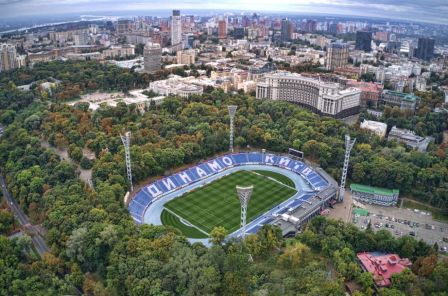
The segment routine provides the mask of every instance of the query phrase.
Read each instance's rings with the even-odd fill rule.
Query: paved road
[[[21,209],[18,204],[8,191],[6,185],[6,181],[3,175],[0,172],[0,181],[2,189],[3,195],[6,199],[9,206],[14,213],[16,218],[23,227],[31,232],[32,234],[31,238],[37,252],[42,256],[45,253],[50,251],[44,241],[35,228],[30,222],[28,218]]]

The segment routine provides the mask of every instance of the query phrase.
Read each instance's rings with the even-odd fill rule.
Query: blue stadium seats
[[[235,165],[256,164],[264,164],[283,167],[303,176],[314,189],[328,187],[326,180],[302,162],[285,157],[272,154],[266,154],[255,152],[249,153],[239,153],[231,154],[219,157],[163,179],[154,182],[149,184],[137,193],[134,199],[129,205],[129,209],[132,215],[138,223],[141,222],[146,208],[153,200],[153,198],[159,198],[169,192],[191,184],[202,178],[212,175],[222,170]],[[299,205],[303,203],[303,199],[294,201],[293,205]],[[286,211],[289,206],[281,210],[281,212]]]
[[[149,199],[150,201],[151,199],[148,194],[147,196],[142,189],[141,191],[138,192],[134,199],[136,201],[143,205],[148,203]]]
[[[235,164],[239,164],[248,162],[247,158],[247,154],[245,153],[241,154],[234,154],[231,156]]]
[[[282,208],[279,212],[278,210],[277,214],[283,214],[287,212],[289,210],[287,209],[289,208],[286,207]]]
[[[248,153],[248,161],[251,163],[261,163],[262,161],[262,154],[260,153]]]

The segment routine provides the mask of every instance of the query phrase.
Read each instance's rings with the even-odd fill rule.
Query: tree
[[[223,227],[222,226],[218,226],[213,228],[210,234],[210,242],[211,242],[216,245],[221,245],[228,234],[227,230]]]
[[[8,235],[9,233],[13,228],[14,221],[14,217],[9,211],[0,209],[0,234],[4,235]]]

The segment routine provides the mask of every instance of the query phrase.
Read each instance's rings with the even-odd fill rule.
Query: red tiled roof
[[[397,254],[393,254],[377,255],[373,253],[358,253],[357,257],[361,264],[364,269],[369,272],[372,273],[375,284],[379,287],[385,287],[391,284],[390,280],[393,274],[400,273],[406,268],[411,266],[412,264],[407,258],[401,259]]]
[[[350,87],[355,87],[361,90],[362,91],[374,92],[378,92],[383,90],[384,86],[380,84],[368,82],[349,81],[345,84]]]

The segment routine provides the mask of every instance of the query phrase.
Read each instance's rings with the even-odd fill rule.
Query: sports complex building
[[[274,224],[280,226],[284,235],[292,231],[296,232],[303,224],[326,209],[336,196],[337,183],[322,170],[313,168],[300,161],[287,156],[256,152],[227,154],[201,163],[190,168],[153,182],[139,190],[129,204],[129,211],[137,224],[171,225],[181,230],[192,242],[199,241],[207,244],[210,231],[217,226],[223,226],[230,232],[229,237],[236,237],[242,235],[240,227],[240,205],[235,187],[254,185],[254,190],[248,206],[246,232],[248,234],[256,233],[264,224]]]
[[[399,189],[388,189],[358,184],[351,184],[350,188],[353,198],[366,203],[371,204],[375,204],[385,206],[392,206],[396,205],[398,200],[399,194]]]

